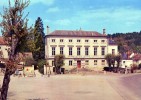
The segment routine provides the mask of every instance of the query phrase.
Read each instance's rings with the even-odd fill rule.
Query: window
[[[55,39],[52,39],[52,42],[55,42]]]
[[[115,49],[112,49],[112,55],[115,55]]]
[[[80,49],[80,47],[77,47],[77,55],[80,55],[81,54]]]
[[[69,64],[69,66],[72,66],[72,61],[70,59]]]
[[[106,40],[101,40],[102,43],[106,42],[104,41]]]
[[[105,55],[105,47],[102,47],[101,50],[101,55]]]
[[[85,40],[85,42],[89,42],[89,40]]]
[[[69,42],[72,42],[72,39],[69,39]]]
[[[94,60],[94,65],[97,65],[97,60]]]
[[[65,48],[61,47],[60,48],[60,54],[64,55],[63,54],[63,49]]]
[[[102,65],[105,65],[105,60],[102,60]]]
[[[94,47],[94,55],[97,55],[97,47]]]
[[[79,38],[77,41],[77,42],[81,42]]]
[[[85,62],[85,65],[89,65],[89,61],[87,59]]]
[[[69,47],[69,55],[72,55],[72,47]]]
[[[85,55],[88,55],[89,51],[88,53],[89,48],[87,47],[85,47]]]
[[[52,55],[55,55],[55,47],[52,47]]]
[[[97,41],[98,40],[94,40],[95,44]]]
[[[60,39],[60,42],[63,42],[63,39]]]
[[[52,66],[54,66],[54,61],[52,61]]]

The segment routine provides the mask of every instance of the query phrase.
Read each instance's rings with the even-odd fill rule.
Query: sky
[[[29,12],[29,14],[27,18],[29,19],[28,25],[30,26],[34,26],[35,22],[38,17],[41,17],[44,27],[45,34],[46,32],[46,26],[50,26],[50,32],[57,30],[77,30],[81,29],[87,31],[96,31],[102,33],[102,30],[105,29],[107,34],[111,34],[120,32],[121,33],[132,32],[136,31],[137,32],[141,31],[141,8],[140,3],[141,5],[141,0],[30,0],[30,5],[25,9],[25,13]],[[0,0],[0,11],[2,14],[3,10],[3,6],[7,7],[8,3],[8,0]],[[15,0],[10,0],[13,1]],[[1,22],[1,17],[0,20]]]

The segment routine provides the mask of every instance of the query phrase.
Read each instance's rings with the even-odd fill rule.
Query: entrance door
[[[81,61],[77,61],[77,67],[80,68],[81,68]]]

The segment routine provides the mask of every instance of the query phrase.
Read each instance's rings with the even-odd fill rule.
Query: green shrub
[[[38,63],[37,63],[39,71],[41,74],[44,74],[44,65],[46,64],[46,60],[42,59],[38,60]]]
[[[134,73],[135,70],[139,68],[136,66],[138,65],[134,64],[133,65],[131,68],[131,73]]]
[[[105,71],[109,71],[110,68],[108,67],[104,67],[103,70]]]

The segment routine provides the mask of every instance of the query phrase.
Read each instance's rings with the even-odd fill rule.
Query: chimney
[[[103,29],[103,35],[106,35],[106,29]]]
[[[82,31],[82,28],[80,27],[79,31]]]
[[[49,33],[49,26],[47,26],[47,36]]]

